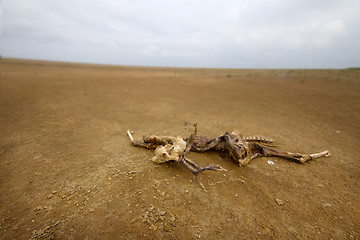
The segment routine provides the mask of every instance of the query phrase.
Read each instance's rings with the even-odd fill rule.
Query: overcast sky
[[[0,54],[4,57],[8,57],[128,65],[195,67],[240,68],[342,68],[360,66],[360,0],[194,0],[45,0],[2,0]]]

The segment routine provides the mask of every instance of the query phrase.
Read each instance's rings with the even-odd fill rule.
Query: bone
[[[199,178],[199,173],[207,170],[220,171],[228,171],[217,164],[210,165],[202,168],[190,159],[186,157],[190,151],[204,152],[213,150],[219,152],[223,158],[226,154],[241,166],[249,164],[251,160],[260,157],[278,157],[301,163],[305,163],[311,160],[323,157],[328,157],[331,155],[328,150],[317,153],[311,154],[295,153],[278,150],[274,148],[273,139],[260,136],[252,136],[244,137],[238,130],[231,133],[228,132],[216,138],[212,138],[207,136],[197,136],[197,124],[194,124],[194,129],[192,133],[189,137],[155,136],[143,137],[143,141],[135,141],[129,129],[127,133],[131,141],[134,146],[144,147],[148,149],[155,149],[155,155],[152,160],[156,163],[163,163],[173,161],[183,165],[196,176],[197,181],[202,188],[204,187]]]

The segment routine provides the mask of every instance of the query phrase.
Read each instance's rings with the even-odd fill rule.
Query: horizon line
[[[75,61],[57,60],[33,58],[26,58],[12,57],[4,56],[0,55],[1,62],[5,59],[13,60],[32,61],[43,62],[47,62],[53,64],[69,64],[92,65],[98,65],[112,67],[131,67],[138,68],[136,67],[153,68],[166,68],[185,69],[183,68],[190,69],[210,69],[219,70],[223,69],[234,70],[246,70],[244,69],[254,70],[258,69],[259,70],[339,70],[356,69],[360,69],[360,67],[333,68],[269,68],[254,68],[250,67],[246,68],[230,68],[232,67],[227,68],[215,67],[194,67],[186,66],[188,67],[174,66],[161,66],[139,65],[129,65],[123,64],[97,63],[91,62]]]

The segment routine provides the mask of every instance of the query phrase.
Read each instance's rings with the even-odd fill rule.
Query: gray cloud
[[[227,0],[221,1],[210,0],[196,1],[162,1],[158,0],[150,1],[141,0],[137,1],[105,0],[100,1],[70,0],[57,1],[37,0],[3,0],[2,9],[2,36],[0,40],[0,53],[6,57],[18,57],[38,59],[134,65],[206,67],[262,68],[339,68],[360,65],[360,49],[357,45],[360,35],[360,18],[358,12],[360,8],[360,1],[354,0],[312,0],[292,1],[278,0],[268,1],[264,0],[244,1]]]

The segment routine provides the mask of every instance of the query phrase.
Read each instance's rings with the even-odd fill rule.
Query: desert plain
[[[358,146],[360,139],[360,69],[215,69],[136,67],[38,61],[1,58],[0,103],[0,239],[360,239],[360,151]],[[332,157],[317,159],[301,164],[278,158],[257,158],[245,166],[239,166],[229,158],[221,158],[217,152],[190,153],[189,157],[199,165],[218,164],[229,171],[223,172],[204,171],[199,177],[207,190],[201,189],[192,174],[184,166],[174,163],[154,164],[151,159],[155,153],[149,150],[132,146],[126,133],[130,129],[139,140],[144,135],[190,136],[193,122],[198,124],[198,134],[216,137],[228,131],[238,130],[245,135],[260,135],[273,138],[279,149],[294,152],[311,153],[329,150]]]

